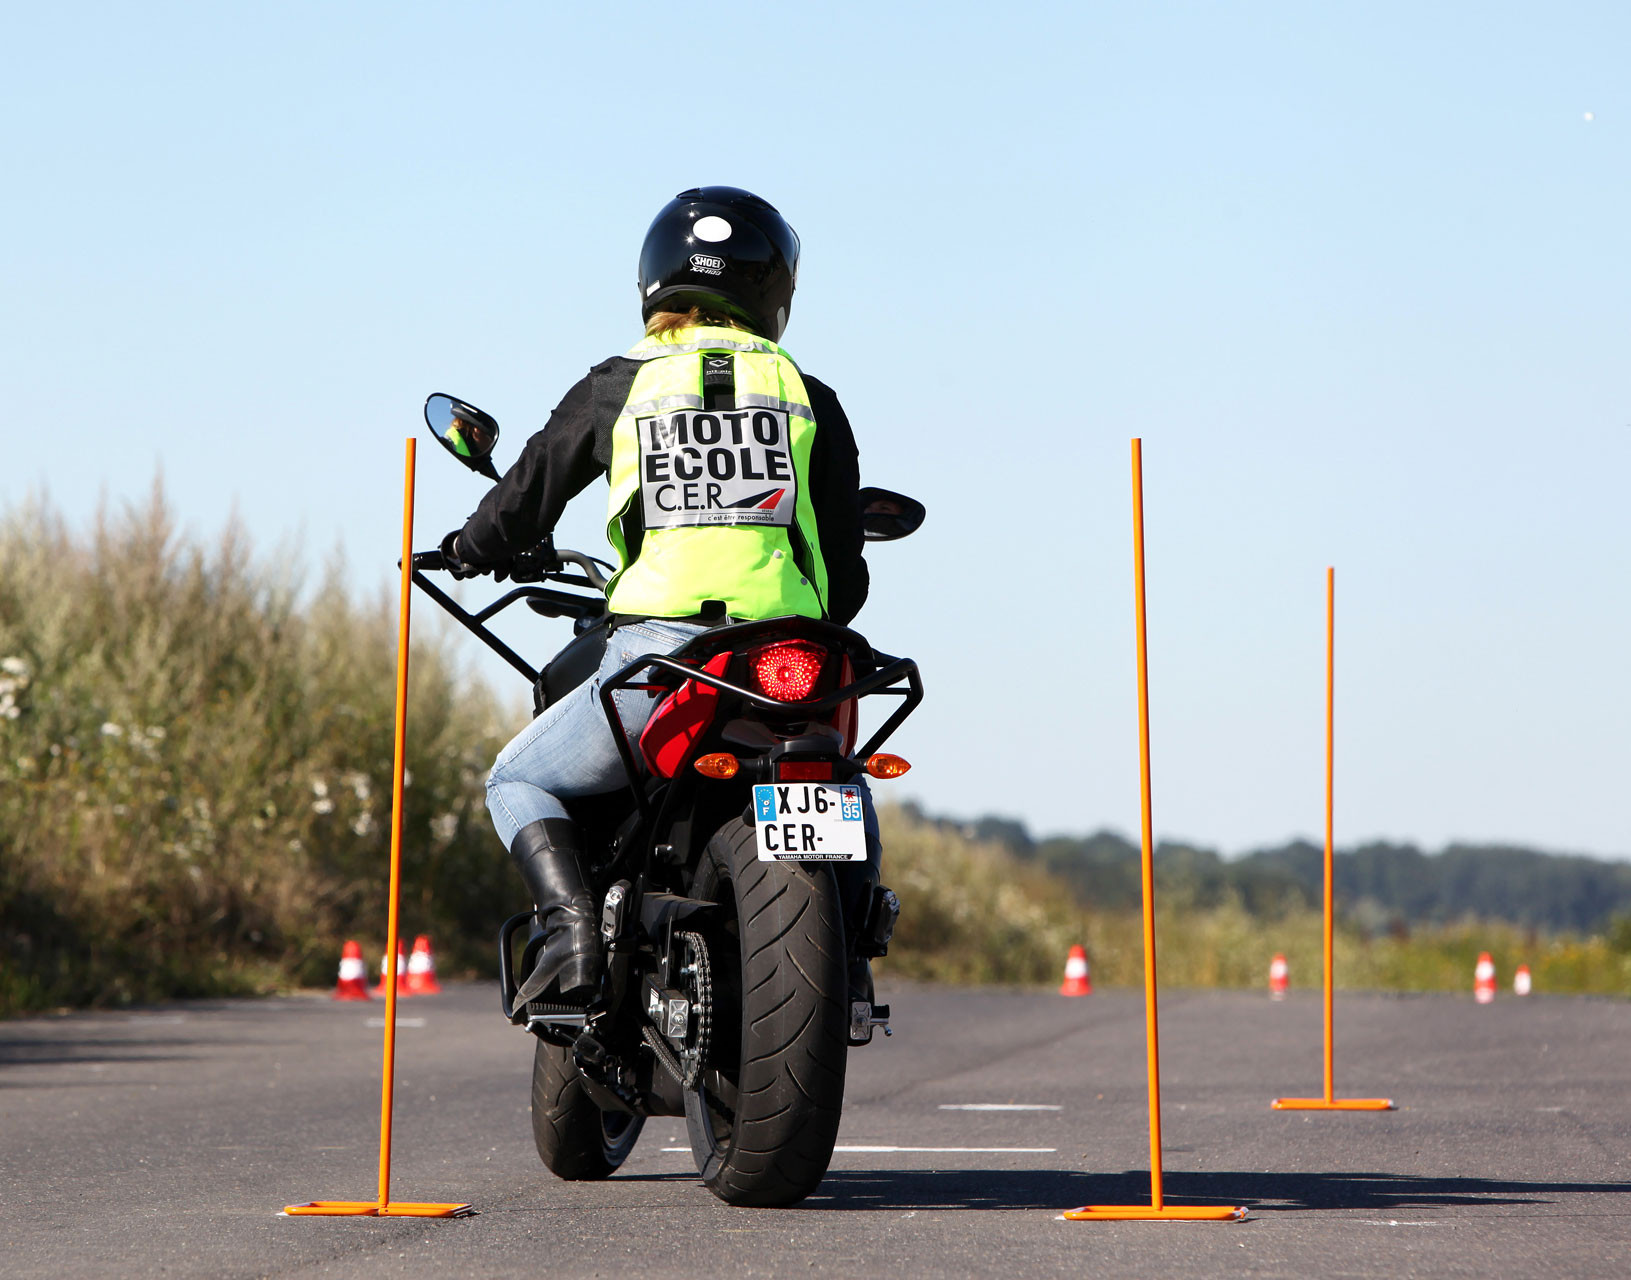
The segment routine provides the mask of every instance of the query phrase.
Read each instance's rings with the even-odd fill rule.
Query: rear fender
[[[719,703],[719,692],[711,686],[688,680],[658,706],[640,735],[639,744],[647,768],[657,777],[672,778],[684,764],[697,740],[712,723]],[[732,656],[728,651],[715,655],[701,668],[712,675],[723,676]]]

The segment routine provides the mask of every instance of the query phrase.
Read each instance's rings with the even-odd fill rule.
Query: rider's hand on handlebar
[[[443,559],[443,567],[456,579],[462,580],[491,572],[496,581],[502,581],[508,576],[509,566],[505,565],[493,567],[475,567],[466,564],[458,554],[458,538],[462,530],[455,530],[444,537],[441,544],[441,552]]]

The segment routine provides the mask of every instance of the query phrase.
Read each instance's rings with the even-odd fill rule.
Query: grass
[[[139,1001],[168,996],[239,994],[331,980],[340,939],[384,937],[381,878],[388,847],[396,627],[394,593],[356,604],[334,564],[309,595],[282,558],[258,559],[238,530],[229,528],[210,547],[180,534],[159,489],[144,504],[102,517],[77,535],[43,502],[18,509],[0,523],[0,1012]],[[492,931],[492,903],[514,897],[509,868],[483,808],[481,780],[501,740],[489,693],[459,672],[433,629],[423,626],[412,656],[412,719],[405,823],[404,930],[435,933],[455,967]]]

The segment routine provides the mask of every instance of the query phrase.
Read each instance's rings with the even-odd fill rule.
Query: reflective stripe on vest
[[[687,337],[647,338],[627,353],[626,358],[641,361],[663,358],[670,355],[711,351],[728,351],[779,356],[790,360],[785,350],[773,343],[753,338],[740,330],[722,329],[705,326],[692,329],[671,330],[671,335],[685,335]],[[705,335],[696,338],[689,335]]]
[[[628,354],[642,364],[613,428],[607,534],[621,565],[606,591],[611,612],[685,618],[700,612],[706,600],[722,600],[732,617],[825,616],[827,578],[809,486],[810,456],[817,427],[798,367],[784,350],[731,329],[700,327],[675,331],[671,341],[646,339]],[[733,352],[735,409],[703,412],[702,352]],[[630,560],[624,522],[644,527],[636,556]]]

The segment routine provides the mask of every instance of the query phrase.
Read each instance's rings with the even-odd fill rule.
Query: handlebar
[[[570,550],[555,552],[558,562],[574,565],[581,569],[591,585],[598,590],[604,591],[610,580],[599,571],[604,562],[586,554]]]
[[[515,582],[537,582],[555,578],[572,585],[585,585],[604,592],[609,580],[600,569],[606,563],[581,552],[570,550],[556,551],[547,540],[518,554],[507,569],[508,575]],[[442,571],[448,568],[441,550],[414,553],[411,566],[417,571]],[[580,579],[562,574],[561,570],[569,565],[578,568],[584,576]]]

